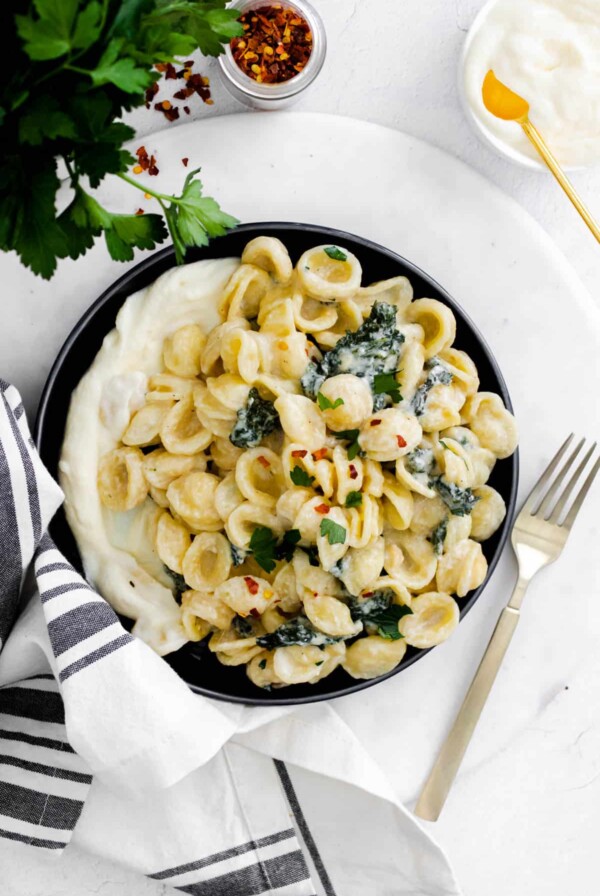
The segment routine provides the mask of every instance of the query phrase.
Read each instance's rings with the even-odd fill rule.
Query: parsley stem
[[[122,172],[117,174],[117,176],[137,189],[150,195],[160,201],[163,200],[178,204],[178,199],[174,196],[161,193],[153,190],[145,184],[143,184],[135,180],[126,174]]]

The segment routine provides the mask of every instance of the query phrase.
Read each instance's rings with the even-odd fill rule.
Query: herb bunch
[[[0,23],[7,52],[0,95],[0,249],[15,250],[30,269],[48,280],[55,271],[58,257],[77,258],[91,248],[96,237],[103,234],[111,257],[121,261],[132,260],[134,248],[152,249],[170,234],[180,263],[188,246],[205,245],[210,237],[221,235],[238,222],[222,211],[214,199],[203,196],[197,169],[188,174],[179,197],[154,191],[126,176],[135,159],[122,146],[136,134],[120,120],[123,113],[144,103],[144,92],[161,76],[153,67],[156,62],[172,62],[197,50],[214,57],[222,52],[224,43],[241,34],[237,11],[225,8],[226,0],[32,0],[2,4]],[[114,174],[158,200],[162,214],[115,214],[103,207],[87,188],[96,188],[107,174]],[[72,190],[71,203],[58,215],[55,198],[60,182],[56,165],[62,158]]]

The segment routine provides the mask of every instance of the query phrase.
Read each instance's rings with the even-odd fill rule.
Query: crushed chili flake
[[[294,450],[291,452],[291,456],[295,458],[300,457],[298,458],[302,458],[306,456],[308,452],[304,449],[297,449],[299,450]]]
[[[183,167],[187,167],[189,161],[189,157],[185,157],[181,159],[182,163],[185,166]]]
[[[185,105],[187,106],[183,106],[183,108],[184,112],[188,115],[190,114],[190,110],[189,106]]]
[[[365,598],[373,596],[374,592],[373,591],[369,591],[367,592],[363,592],[362,597],[366,597]]]
[[[154,105],[155,110],[162,112],[169,121],[173,121],[179,119],[179,111],[178,107],[172,107],[169,101],[165,101],[163,102],[159,102]]]
[[[145,94],[145,102],[146,108],[150,108],[150,105],[154,97],[159,91],[158,82],[153,82],[150,87],[146,89]]]
[[[230,42],[233,57],[240,69],[251,78],[259,83],[273,84],[288,81],[302,71],[309,59],[312,51],[312,35],[308,22],[292,8],[278,4],[266,5],[242,14],[239,19],[245,32],[243,38],[233,38]]]
[[[405,439],[401,435],[397,434],[397,437],[396,435],[398,446],[402,448],[406,447],[407,443]]]
[[[375,419],[370,422],[370,426],[372,427],[380,425],[382,421],[380,420],[382,419]]]
[[[156,165],[156,158],[153,154],[149,156],[146,150],[145,146],[140,146],[135,152],[138,162],[133,168],[133,173],[138,174],[142,173],[142,171],[146,171],[149,175],[154,176],[158,175],[159,171]]]
[[[356,465],[350,464],[349,467],[350,477],[353,481],[354,480],[359,477],[358,476],[358,472],[355,466]]]
[[[254,617],[255,618],[260,618],[260,613],[258,609],[256,608],[251,608],[250,611],[250,615]]]
[[[135,211],[135,215],[138,216],[142,215],[144,214],[144,210],[143,208],[139,208]]]
[[[263,468],[268,469],[271,465],[268,459],[262,455],[257,457],[257,459]]]
[[[326,457],[327,453],[327,448],[324,447],[312,452],[313,460],[317,461]]]
[[[330,510],[330,506],[326,504],[322,504],[318,505],[314,508],[316,512],[323,515],[328,514]]]
[[[251,577],[245,575],[244,580],[249,591],[252,595],[256,595],[259,590],[259,584]]]

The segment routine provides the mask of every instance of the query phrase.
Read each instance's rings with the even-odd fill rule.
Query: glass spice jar
[[[242,61],[250,73],[244,71],[234,56],[234,47],[237,56],[240,57],[239,44],[234,38],[219,58],[224,83],[230,93],[244,104],[253,108],[265,110],[280,109],[293,103],[312,84],[322,68],[326,54],[326,35],[322,20],[314,8],[305,0],[283,0],[271,3],[267,0],[236,0],[230,7],[239,9],[241,15],[248,19],[249,29],[247,33],[253,35],[252,12],[267,7],[271,11],[291,11],[309,26],[310,53],[299,71],[291,77],[271,83],[261,82],[261,67],[265,60],[264,56],[255,60],[252,68],[252,58]],[[284,51],[284,57],[289,57],[288,46],[274,47],[270,44],[267,51],[274,50],[266,60],[273,59],[276,67],[277,51]],[[285,74],[290,74],[291,66],[287,64]],[[257,28],[262,28],[261,22],[256,21]]]

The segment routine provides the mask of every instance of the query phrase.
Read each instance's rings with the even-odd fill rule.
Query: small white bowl
[[[502,140],[486,127],[482,121],[475,113],[469,102],[465,87],[465,69],[467,57],[472,43],[476,35],[481,28],[491,10],[500,0],[488,0],[476,16],[466,37],[459,60],[458,75],[458,92],[465,116],[480,139],[500,155],[526,168],[551,174],[549,170],[543,162],[530,157]],[[584,166],[560,165],[566,171],[582,170]]]

